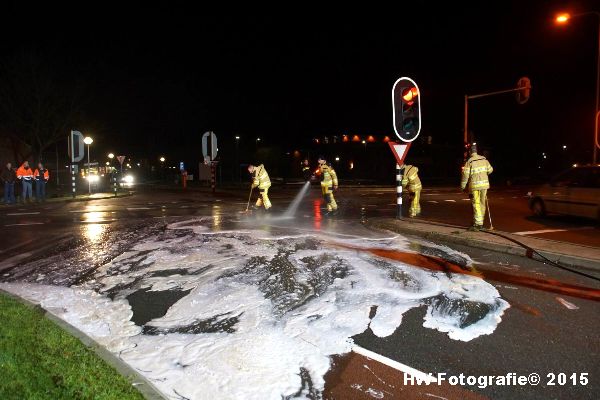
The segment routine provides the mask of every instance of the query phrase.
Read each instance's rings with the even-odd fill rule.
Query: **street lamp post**
[[[161,173],[160,171],[161,179],[164,180],[165,180],[165,175],[164,164],[166,160],[164,156],[161,156],[159,159],[159,160],[161,164]]]
[[[239,162],[239,146],[240,136],[235,136],[235,165],[234,170],[236,171],[233,178],[235,181],[238,176],[241,182],[241,178]]]
[[[88,165],[87,172],[88,188],[88,192],[91,196],[91,189],[90,170],[90,146],[93,142],[92,138],[88,136],[84,138],[84,142],[87,146],[88,160],[87,167]]]
[[[593,156],[592,160],[593,164],[597,163],[598,148],[600,148],[600,144],[598,140],[598,133],[599,126],[598,119],[600,115],[599,102],[600,104],[600,12],[594,11],[590,11],[588,12],[579,13],[571,15],[568,13],[561,13],[556,16],[555,21],[557,24],[562,25],[566,24],[571,18],[590,15],[595,15],[598,20],[597,57],[596,64],[596,70],[597,74],[596,79],[596,89],[594,117],[594,127],[593,150]]]

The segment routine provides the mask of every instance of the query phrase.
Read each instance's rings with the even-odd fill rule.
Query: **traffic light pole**
[[[468,102],[469,100],[497,95],[522,91],[525,88],[521,87],[516,88],[491,92],[486,93],[471,95],[465,95],[464,98],[464,143],[466,146],[469,142],[468,131]]]
[[[401,220],[402,216],[402,170],[400,165],[396,163],[396,172],[397,194],[397,213],[396,218]]]

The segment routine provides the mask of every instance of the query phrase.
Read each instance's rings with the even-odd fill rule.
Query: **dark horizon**
[[[234,136],[241,136],[240,145],[249,150],[259,136],[263,146],[274,146],[285,152],[308,148],[315,137],[351,134],[393,137],[391,99],[391,88],[397,77],[409,76],[417,81],[421,89],[422,125],[421,137],[431,136],[434,145],[453,149],[462,146],[463,95],[512,88],[521,76],[530,77],[533,89],[528,104],[518,106],[512,94],[473,101],[470,105],[470,127],[478,143],[489,150],[491,157],[514,173],[548,163],[552,166],[591,161],[595,78],[595,19],[582,17],[560,28],[552,20],[558,10],[593,10],[591,2],[509,2],[504,6],[481,5],[432,11],[425,6],[384,17],[292,19],[259,17],[238,18],[202,16],[181,6],[176,11],[157,8],[138,12],[132,7],[100,23],[59,24],[50,29],[41,26],[4,36],[0,50],[3,61],[32,53],[62,81],[80,83],[85,94],[84,115],[88,126],[73,127],[94,136],[96,154],[112,151],[140,158],[201,160],[200,136],[207,130],[216,131],[224,151],[231,151]]]

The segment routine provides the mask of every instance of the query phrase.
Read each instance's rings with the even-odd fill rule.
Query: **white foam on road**
[[[348,246],[377,247],[409,251],[410,243],[402,237],[379,238],[375,241],[361,238],[302,235],[271,236],[265,231],[211,231],[211,217],[171,223],[167,230],[177,234],[167,238],[145,239],[98,269],[93,279],[83,286],[70,288],[29,284],[0,284],[2,288],[33,301],[87,333],[148,378],[167,396],[180,395],[190,399],[278,399],[300,393],[300,398],[308,397],[308,389],[302,389],[301,368],[307,371],[316,390],[322,392],[332,355],[347,353],[354,347],[352,336],[363,332],[370,326],[376,336],[388,337],[401,325],[403,313],[416,307],[426,307],[426,314],[423,326],[447,333],[451,339],[468,341],[493,332],[508,305],[493,286],[476,277],[434,272],[348,248]],[[152,320],[145,325],[158,331],[155,335],[145,334],[131,322],[132,310],[126,299],[127,294],[141,289],[150,291],[185,290],[191,291],[170,307],[164,316]],[[181,328],[210,323],[215,329],[189,333]],[[117,290],[114,301],[99,293]],[[469,323],[464,322],[475,313],[484,313]],[[377,306],[375,317],[369,318],[372,306]],[[231,323],[231,330],[217,328]]]

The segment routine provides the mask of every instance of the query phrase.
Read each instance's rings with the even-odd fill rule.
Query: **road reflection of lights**
[[[94,211],[90,211],[92,212],[83,213],[82,216],[82,221],[88,223],[92,223],[101,222],[105,221],[106,212]]]
[[[85,237],[89,242],[94,243],[98,243],[102,238],[106,230],[107,224],[99,224],[91,223],[83,226],[83,233]]]
[[[211,208],[213,208],[212,212],[213,220],[213,228],[215,228],[219,229],[220,228],[222,224],[222,220],[221,207],[217,205],[215,205]]]
[[[320,230],[321,228],[321,222],[322,218],[321,211],[321,199],[317,199],[313,201],[314,219],[314,226],[315,230]]]

